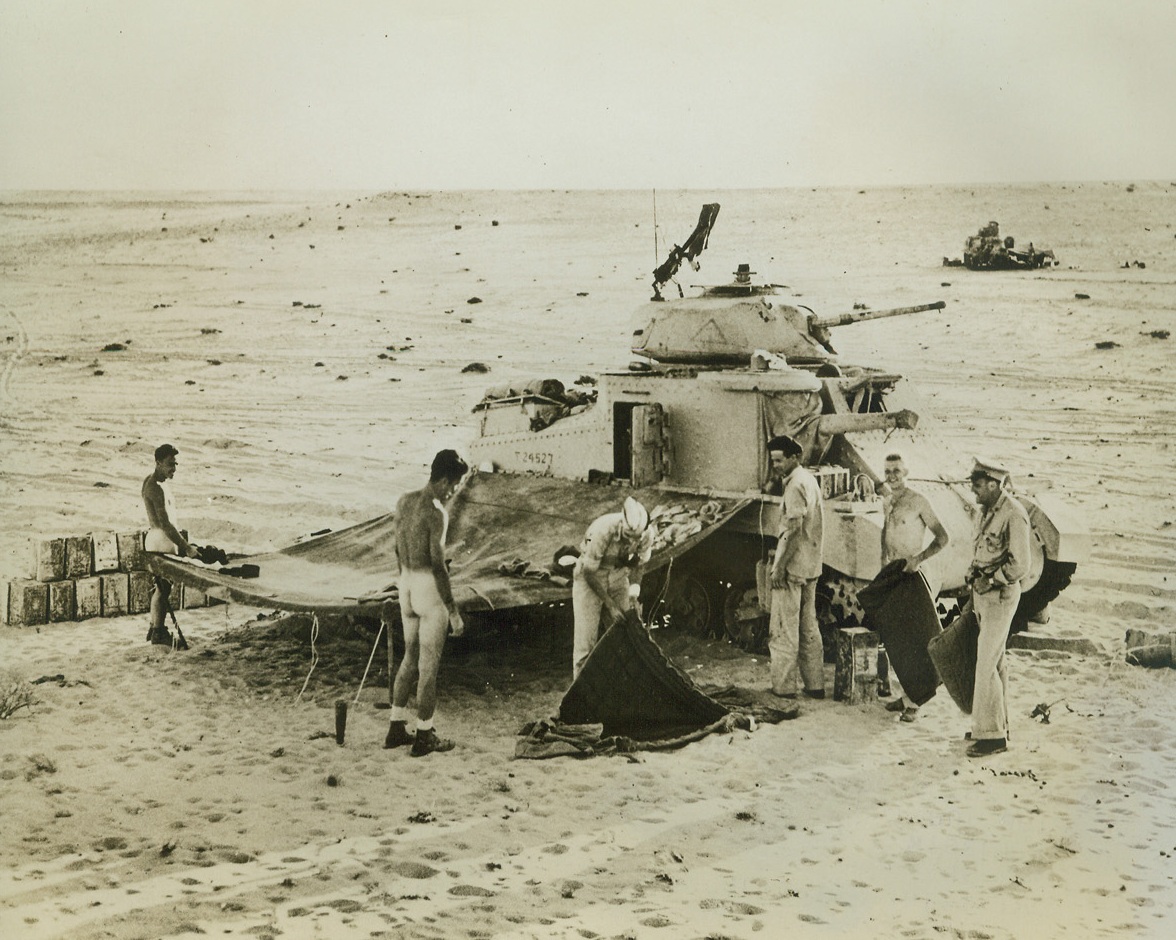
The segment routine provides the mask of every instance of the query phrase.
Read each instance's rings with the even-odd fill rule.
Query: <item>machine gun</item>
[[[721,206],[716,203],[703,205],[697,225],[683,246],[674,245],[666,261],[654,270],[653,301],[660,301],[664,299],[660,289],[675,276],[683,260],[688,261],[696,272],[700,267],[694,260],[707,246],[710,233]],[[684,296],[680,284],[679,295]]]

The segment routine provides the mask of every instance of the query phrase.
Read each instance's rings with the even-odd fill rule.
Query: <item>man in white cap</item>
[[[601,635],[602,615],[608,616],[603,626],[606,630],[629,610],[639,595],[641,576],[652,553],[653,533],[646,508],[634,497],[626,497],[621,511],[600,516],[587,529],[573,573],[572,597],[574,620],[573,680],[579,676],[585,662]]]
[[[1009,471],[993,463],[975,459],[970,479],[974,497],[983,510],[974,545],[973,561],[967,579],[971,587],[973,609],[979,621],[979,632],[972,713],[972,742],[967,751],[968,757],[979,757],[1006,751],[1008,733],[1007,684],[1005,648],[1012,620],[1021,596],[1021,580],[1029,571],[1031,528],[1027,512],[1008,491]]]
[[[815,609],[815,588],[822,569],[823,537],[823,507],[820,489],[813,475],[801,465],[804,448],[790,436],[777,436],[767,443],[772,475],[783,483],[780,529],[771,569],[771,606],[769,636],[771,691],[782,698],[795,698],[803,685],[804,694],[811,698],[825,698],[823,645]]]

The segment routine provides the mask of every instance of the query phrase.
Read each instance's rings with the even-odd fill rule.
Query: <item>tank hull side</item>
[[[563,419],[539,431],[528,430],[491,434],[475,439],[469,446],[469,454],[475,466],[490,463],[497,470],[586,481],[590,470],[613,471],[612,430],[606,414],[598,406],[589,411]]]

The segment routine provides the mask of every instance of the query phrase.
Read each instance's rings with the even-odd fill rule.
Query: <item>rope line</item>
[[[316,666],[318,662],[319,657],[317,649],[317,639],[319,632],[319,622],[317,613],[312,613],[312,622],[310,635],[312,655],[311,665],[302,687],[296,699],[296,704],[301,700]]]
[[[366,666],[354,700],[352,705],[358,705],[360,696],[368,675],[385,626],[383,618],[381,617],[380,627],[374,642],[370,656]]]

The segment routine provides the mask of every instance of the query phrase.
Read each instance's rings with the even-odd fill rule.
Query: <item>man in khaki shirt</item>
[[[970,481],[974,497],[984,511],[974,542],[974,557],[967,579],[971,587],[973,609],[979,621],[979,633],[972,714],[972,743],[967,752],[969,757],[985,756],[1006,750],[1008,731],[1007,691],[1008,685],[1005,648],[1012,620],[1021,598],[1021,580],[1028,573],[1031,542],[1031,525],[1026,511],[1009,491],[1009,471],[993,463],[976,460]]]
[[[823,504],[819,486],[811,473],[801,466],[802,446],[789,436],[778,436],[769,441],[767,447],[773,476],[783,483],[780,530],[771,569],[771,608],[769,632],[771,691],[779,697],[795,698],[802,687],[806,696],[822,699],[825,695],[823,645],[816,615],[815,598],[816,584],[822,569],[823,530]]]

